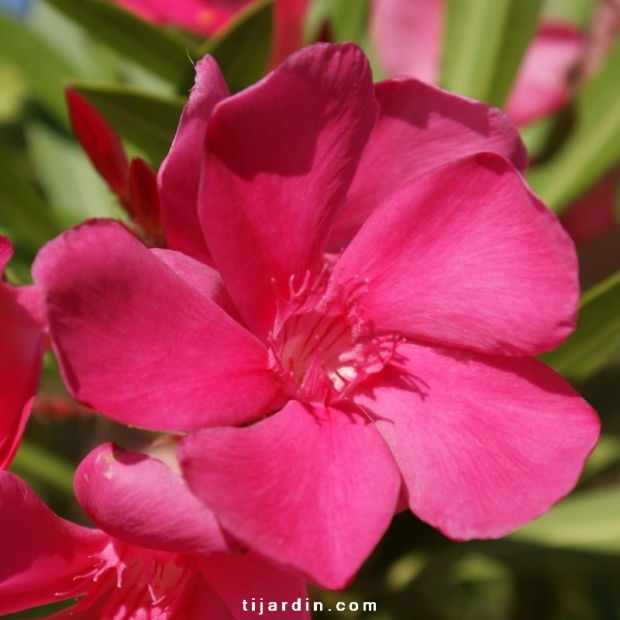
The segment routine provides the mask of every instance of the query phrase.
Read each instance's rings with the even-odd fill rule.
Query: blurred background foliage
[[[215,55],[233,91],[238,91],[265,75],[269,59],[273,5],[267,0],[257,0],[209,40],[174,27],[150,25],[105,0],[1,0],[0,5],[0,232],[11,238],[16,250],[6,275],[13,284],[29,283],[31,263],[40,245],[68,227],[92,216],[124,218],[119,206],[82,151],[70,130],[63,89],[69,85],[87,98],[120,134],[130,155],[142,156],[156,168],[166,153],[193,80],[193,63],[207,53]],[[591,620],[620,618],[620,236],[614,224],[602,235],[579,245],[584,292],[578,329],[566,343],[544,359],[569,379],[602,416],[604,432],[575,492],[546,515],[503,540],[453,543],[408,513],[397,516],[386,537],[347,592],[312,591],[313,596],[335,610],[335,601],[377,602],[377,611],[365,615],[380,620],[420,619],[507,620]],[[620,44],[616,35],[594,75],[574,84],[570,102],[556,113],[521,128],[533,160],[528,179],[535,191],[559,214],[606,175],[612,174],[616,218],[618,213],[618,165],[620,161]],[[597,0],[448,0],[440,83],[445,88],[502,106],[538,23],[543,16],[568,20],[593,41]],[[129,448],[145,441],[143,432],[118,427],[79,408],[64,392],[54,360],[49,356],[27,435],[12,467],[53,509],[66,518],[85,522],[72,494],[72,474],[78,460],[101,441],[114,440]],[[314,0],[306,18],[306,39],[356,40],[373,60],[377,58],[369,37],[369,0]],[[357,618],[364,613],[327,611],[315,614],[316,618]],[[39,610],[18,617],[37,617],[50,610]],[[375,75],[381,79],[384,70],[374,61]]]

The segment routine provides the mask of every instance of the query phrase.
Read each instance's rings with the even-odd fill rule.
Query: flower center
[[[370,374],[380,371],[393,356],[397,340],[390,336],[379,336],[373,333],[372,326],[360,317],[356,307],[360,286],[355,283],[335,291],[326,292],[323,285],[320,291],[298,292],[287,303],[280,314],[279,328],[270,337],[272,360],[285,391],[290,396],[306,402],[323,403],[346,397],[347,392]]]

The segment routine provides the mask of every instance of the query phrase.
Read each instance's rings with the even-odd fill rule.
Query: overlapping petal
[[[7,614],[62,599],[62,593],[75,591],[75,577],[88,571],[93,565],[92,554],[101,553],[109,539],[102,533],[75,525],[56,517],[19,478],[7,472],[0,472],[0,511],[2,522],[0,529],[0,547],[2,554],[0,565],[0,614]]]
[[[477,101],[465,98],[426,84],[414,78],[400,78],[376,84],[376,97],[380,107],[379,119],[366,147],[350,190],[346,204],[340,213],[331,236],[332,245],[344,244],[349,241],[374,209],[392,192],[434,167],[480,152],[492,152],[507,158],[521,171],[527,166],[527,154],[518,132],[507,116],[497,109]]]
[[[399,363],[371,379],[355,396],[355,400],[374,417],[377,428],[386,440],[401,470],[409,496],[409,507],[421,518],[454,539],[498,537],[540,515],[572,489],[598,437],[600,423],[595,413],[561,377],[533,358],[512,358],[485,356],[468,352],[407,344],[399,346]]]
[[[312,275],[322,261],[323,246],[337,212],[343,203],[362,150],[376,121],[376,108],[370,72],[366,58],[357,46],[316,45],[297,53],[260,82],[217,106],[209,122],[200,198],[200,215],[210,251],[233,299],[250,327],[260,336],[266,336],[273,320],[277,296],[290,297],[290,285],[300,287],[308,272]]]
[[[359,311],[381,332],[398,333],[426,341],[495,354],[537,354],[557,346],[573,330],[578,297],[577,266],[573,245],[553,214],[532,194],[509,162],[496,155],[483,154],[455,162],[429,172],[390,197],[374,212],[336,265],[332,277],[334,285],[354,281],[365,283],[358,301]]]
[[[348,583],[388,526],[395,509],[400,489],[400,477],[387,447],[369,420],[356,411],[313,407],[292,400],[274,416],[243,429],[217,428],[198,431],[182,441],[179,448],[181,466],[190,487],[215,513],[222,525],[234,535],[267,557],[301,572],[324,587],[341,588]]]
[[[162,212],[164,220],[168,247],[204,261],[210,258],[205,242],[197,211],[199,186],[202,167],[203,149],[207,125],[213,109],[218,102],[229,96],[229,91],[217,63],[211,56],[207,56],[196,63],[196,77],[189,99],[183,110],[178,129],[166,159],[162,162],[158,174],[158,181]]]
[[[139,452],[119,449],[111,444],[105,444],[92,451],[81,463],[75,475],[76,496],[82,507],[95,524],[110,535],[142,547],[164,551],[209,556],[215,553],[230,553],[232,549],[214,516],[189,490],[182,477],[161,461]]]
[[[16,452],[28,418],[37,388],[41,372],[44,346],[44,337],[43,328],[36,313],[38,298],[36,291],[28,287],[14,288],[0,281],[0,340],[2,344],[2,355],[0,355],[0,470],[8,467]],[[12,247],[7,238],[0,236],[0,274],[12,255]]]
[[[266,349],[221,309],[179,276],[120,225],[112,222],[92,221],[64,234],[43,248],[35,262],[33,274],[42,291],[53,343],[66,384],[77,399],[121,422],[158,430],[187,430],[213,424],[237,424],[250,419],[272,406],[278,398],[278,388],[269,370]]]

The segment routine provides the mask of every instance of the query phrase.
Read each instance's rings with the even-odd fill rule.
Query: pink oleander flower
[[[415,76],[429,83],[438,84],[441,58],[442,25],[444,20],[445,0],[372,0],[371,34],[378,59],[383,69],[391,76],[404,74]],[[506,105],[507,113],[516,124],[522,125],[552,113],[562,107],[570,98],[569,74],[585,51],[585,39],[578,29],[565,22],[545,21],[541,25],[527,52]]]
[[[160,461],[137,452],[117,450],[105,444],[89,455],[76,473],[76,491],[89,516],[106,531],[81,527],[58,517],[49,510],[20,479],[6,472],[0,473],[0,501],[3,523],[0,533],[2,560],[0,567],[0,614],[16,612],[45,604],[76,598],[76,605],[47,618],[85,620],[194,620],[198,619],[227,620],[258,617],[258,613],[244,611],[243,600],[250,611],[252,599],[277,602],[279,613],[269,614],[281,618],[308,618],[306,591],[302,581],[272,566],[252,553],[231,554],[231,543],[208,510],[188,490],[181,478]],[[281,602],[291,602],[302,600],[301,612],[281,611]]]
[[[35,280],[41,288],[53,345],[69,390],[79,400],[122,422],[152,429],[190,433],[180,442],[179,459],[188,485],[233,536],[261,554],[331,589],[346,585],[387,528],[394,513],[407,505],[416,515],[454,539],[498,537],[540,515],[572,488],[600,432],[595,413],[563,379],[532,357],[557,346],[573,330],[578,297],[577,268],[573,245],[554,217],[531,192],[512,163],[523,168],[525,155],[515,129],[499,111],[407,78],[372,85],[369,65],[357,46],[319,44],[302,50],[256,85],[230,98],[213,59],[203,60],[168,158],[159,171],[160,195],[169,250],[149,250],[117,223],[94,220],[60,236],[41,250],[34,267]]]
[[[224,26],[241,10],[255,0],[115,0],[111,0],[115,3],[147,20],[157,23],[176,25],[202,35],[211,35]]]
[[[155,23],[175,25],[205,36],[214,35],[228,24],[242,10],[256,0],[111,0],[117,4],[143,18]],[[270,63],[273,67],[303,45],[303,24],[310,0],[274,0],[274,32]]]
[[[15,287],[0,281],[0,340],[2,344],[2,353],[0,357],[0,470],[8,467],[16,452],[30,412],[37,388],[41,371],[45,340],[43,322],[41,315],[38,296],[34,288],[30,286]],[[5,267],[12,255],[13,249],[8,239],[0,234],[0,274],[4,272]]]

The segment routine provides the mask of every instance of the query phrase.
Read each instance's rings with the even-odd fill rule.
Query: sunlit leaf
[[[620,40],[608,54],[605,64],[599,72],[584,88],[575,103],[575,124],[568,138],[550,160],[532,170],[528,177],[531,186],[554,211],[561,212],[589,188],[620,159],[620,73]]]
[[[52,5],[84,27],[90,34],[126,57],[140,64],[174,84],[185,84],[193,72],[189,58],[195,56],[195,49],[191,38],[186,38],[176,33],[152,26],[143,20],[105,0],[46,0]]]
[[[37,98],[52,114],[66,123],[67,119],[64,99],[63,84],[69,79],[79,77],[77,70],[45,42],[32,32],[23,24],[13,20],[0,12],[0,53],[20,69],[22,78]]]
[[[620,488],[614,487],[605,489],[577,493],[566,499],[541,518],[514,533],[509,537],[518,540],[553,547],[560,547],[612,554],[620,554],[620,529],[619,525],[620,505]]]
[[[503,103],[509,91],[529,42],[534,34],[543,0],[470,0],[466,2],[459,0],[447,0],[447,11],[443,50],[443,60],[441,78],[442,85],[449,90],[498,105]]]
[[[82,84],[72,84],[71,86],[89,100],[103,115],[120,135],[134,144],[146,154],[154,166],[158,165],[167,153],[175,133],[185,100],[181,97],[169,97],[155,96],[130,87],[117,85],[101,86],[93,86]]]
[[[583,380],[601,368],[620,344],[620,271],[583,294],[577,328],[563,345],[541,358],[559,372],[573,379]]]

